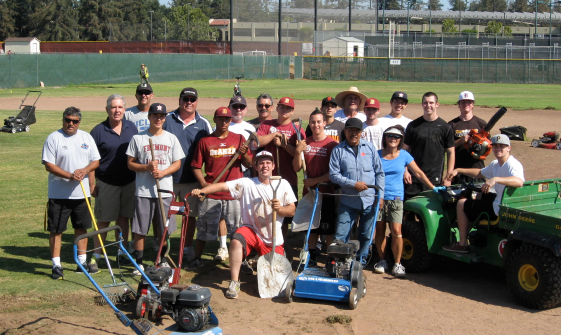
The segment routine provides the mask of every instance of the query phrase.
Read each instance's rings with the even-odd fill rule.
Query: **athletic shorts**
[[[312,229],[311,232],[319,235],[331,235],[335,234],[337,220],[336,201],[336,197],[332,196],[324,196],[322,201],[321,214],[320,226],[316,229]]]
[[[233,234],[241,224],[241,217],[240,204],[238,200],[219,200],[207,198],[199,204],[199,215],[196,222],[197,232],[197,240],[206,241],[215,241],[218,237],[220,219],[225,219],[227,230],[227,235],[231,238]]]
[[[173,191],[177,197],[179,201],[183,202],[186,195],[194,189],[201,187],[200,183],[196,182],[195,183],[173,184]],[[198,214],[198,210],[200,201],[198,197],[189,196],[187,200],[189,205],[190,212],[189,213],[189,217],[197,218]]]
[[[493,207],[493,203],[497,193],[487,193],[482,195],[482,199],[474,200],[470,198],[467,199],[464,204],[464,211],[467,216],[469,221],[471,222],[475,221],[480,214],[484,212],[489,214],[491,222],[497,219],[497,216],[494,211]],[[486,215],[482,215],[479,220],[484,220],[488,219]]]
[[[283,220],[283,225],[287,225],[293,222],[293,217],[285,217]],[[293,189],[294,194],[296,197],[297,200],[298,198],[298,185],[291,185],[292,191]],[[297,201],[294,203],[297,208],[298,202],[298,201]]]
[[[60,234],[67,230],[67,222],[70,217],[73,229],[90,229],[92,226],[91,216],[85,199],[49,199],[48,204],[48,231],[56,234]]]
[[[405,199],[403,200],[407,200],[418,195],[420,192],[430,190],[430,188],[424,184],[420,182],[414,182],[411,184],[405,184],[404,191],[405,189]],[[440,186],[438,185],[433,182],[434,186]]]
[[[160,234],[163,234],[165,228],[161,218],[159,200],[158,198],[152,198],[138,197],[135,197],[135,211],[132,224],[132,232],[145,237],[149,232],[151,221],[158,225]],[[171,235],[176,229],[176,224],[175,215],[172,215],[169,221],[168,232]],[[168,197],[163,199],[165,216],[167,219],[167,215],[172,198]]]
[[[246,257],[254,250],[261,256],[266,254],[270,252],[272,248],[265,245],[265,244],[257,235],[252,229],[246,226],[244,226],[237,229],[232,238],[232,239],[236,239],[242,244],[244,252],[244,257]],[[275,250],[276,254],[285,255],[283,245],[278,245],[280,246],[276,246]]]
[[[397,223],[401,224],[403,219],[403,201],[399,200],[384,200],[383,208],[379,210],[378,221],[383,220],[388,223]]]
[[[132,218],[134,216],[135,206],[135,181],[123,186],[116,186],[105,183],[98,179],[96,183],[96,188],[98,192],[95,203],[95,217],[100,222],[111,222],[116,221],[119,216],[128,218]]]

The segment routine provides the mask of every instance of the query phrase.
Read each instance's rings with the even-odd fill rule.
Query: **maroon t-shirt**
[[[212,134],[201,139],[197,144],[191,164],[192,167],[201,169],[205,164],[205,181],[210,184],[215,180],[235,154],[238,149],[245,141],[243,136],[229,131],[229,135],[222,139]],[[243,177],[241,166],[241,156],[240,156],[218,182],[224,182],[238,179]],[[208,198],[220,200],[233,200],[229,192],[218,192],[207,196]]]
[[[311,136],[306,139],[307,146],[304,152],[304,157],[306,164],[308,178],[315,178],[320,177],[329,172],[329,165],[331,152],[339,143],[332,138],[333,137],[327,136],[324,140],[316,141]],[[329,193],[333,193],[333,187],[321,186],[320,188],[320,192]],[[303,195],[306,195],[308,192],[307,188],[304,188]]]
[[[260,126],[257,132],[258,135],[261,136],[277,132],[287,135],[289,139],[288,143],[295,147],[297,140],[297,134],[291,122],[286,125],[279,125],[276,120],[265,120]],[[296,185],[298,184],[296,171],[295,173],[292,163],[293,157],[283,148],[279,146],[279,156],[281,176],[288,181],[290,185]],[[264,150],[268,151],[273,154],[275,161],[275,166],[277,163],[277,146],[274,145],[274,141],[272,141],[264,147]],[[274,168],[273,175],[279,175],[278,170],[278,166]],[[301,139],[305,139],[306,137],[303,131],[301,131]]]

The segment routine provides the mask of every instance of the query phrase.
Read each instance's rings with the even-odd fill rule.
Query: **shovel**
[[[276,245],[276,218],[277,214],[274,209],[272,216],[272,233],[273,243],[271,251],[267,254],[259,257],[257,265],[257,273],[259,294],[261,298],[271,298],[283,295],[287,285],[294,280],[291,264],[285,256],[275,253]],[[273,200],[276,199],[276,193],[281,181],[281,176],[274,176],[269,179],[270,186],[273,190]],[[272,182],[273,180],[278,180],[277,187],[273,187]]]

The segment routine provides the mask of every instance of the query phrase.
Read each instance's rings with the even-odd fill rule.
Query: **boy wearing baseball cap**
[[[468,91],[464,91],[459,94],[458,105],[461,115],[448,122],[454,131],[455,159],[455,168],[476,168],[481,169],[485,167],[484,161],[479,159],[473,158],[468,150],[463,146],[469,138],[468,134],[473,128],[479,131],[484,128],[487,122],[473,115],[473,110],[475,98],[472,92]],[[470,182],[481,182],[485,179],[480,180],[468,177],[463,175],[458,177],[469,183]],[[456,179],[451,182],[455,184],[460,182]]]
[[[136,173],[135,211],[133,219],[132,228],[136,253],[136,261],[143,270],[143,258],[145,238],[149,230],[151,222],[158,224],[160,233],[164,231],[164,224],[160,210],[156,180],[160,180],[160,189],[173,191],[172,174],[180,168],[180,161],[185,155],[176,136],[162,129],[167,113],[165,104],[155,103],[150,106],[148,113],[150,124],[149,129],[133,136],[126,151],[128,168]],[[166,217],[171,201],[171,194],[161,193],[164,205],[164,210]],[[176,229],[175,216],[171,216],[167,233],[172,234]],[[136,270],[132,274],[141,275],[140,271]],[[155,161],[152,158],[152,148],[154,152]],[[153,143],[153,147],[150,146],[150,138]]]
[[[377,98],[367,98],[364,108],[364,112],[366,115],[366,121],[363,122],[363,127],[362,138],[367,141],[375,145],[376,150],[380,150],[382,147],[382,141],[383,133],[386,128],[390,126],[385,119],[379,119],[378,116],[380,112],[380,104]]]
[[[506,186],[515,187],[521,187],[525,181],[523,167],[521,163],[510,154],[511,148],[509,138],[504,134],[492,136],[492,150],[497,160],[492,161],[488,166],[482,169],[476,168],[458,168],[453,170],[448,176],[448,181],[460,174],[475,178],[486,178],[485,184],[482,187],[482,198],[477,200],[471,199],[462,199],[457,202],[457,216],[460,239],[457,243],[443,247],[444,250],[459,253],[468,253],[470,249],[467,243],[468,234],[470,230],[470,222],[472,222],[483,212],[488,213],[490,221],[494,221],[498,218],[499,208],[504,190]]]
[[[386,115],[380,119],[388,120],[386,130],[388,126],[397,125],[401,125],[405,130],[412,119],[403,116],[403,112],[406,108],[408,104],[408,97],[406,93],[401,91],[397,91],[392,94],[390,101],[391,110],[390,114]]]
[[[214,112],[215,131],[208,136],[201,139],[197,144],[191,165],[194,175],[203,188],[214,183],[235,180],[243,177],[241,166],[251,167],[251,158],[243,136],[229,131],[229,126],[232,119],[232,111],[227,107],[220,107]],[[235,200],[228,192],[218,192],[210,195],[199,204],[199,215],[196,223],[197,231],[197,243],[195,253],[195,259],[187,264],[187,269],[194,269],[203,266],[201,259],[206,241],[215,241],[220,234],[220,247],[214,260],[225,261],[229,256],[226,242],[228,234],[231,237],[235,230],[239,227],[241,218],[239,201]],[[228,164],[238,151],[239,156],[229,168],[225,171]],[[202,168],[204,164],[206,176],[203,176]],[[217,180],[222,171],[226,172]]]
[[[337,142],[341,142],[344,128],[344,123],[340,121],[335,119],[335,114],[337,111],[337,105],[334,98],[329,96],[322,100],[321,107],[321,111],[324,115],[324,119],[326,123],[324,131],[326,135],[332,138]],[[309,125],[308,126],[305,131],[306,137],[310,137],[313,133]]]

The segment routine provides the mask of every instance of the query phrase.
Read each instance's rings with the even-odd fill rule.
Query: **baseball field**
[[[445,258],[437,258],[431,270],[420,274],[407,273],[407,279],[399,280],[390,275],[374,275],[371,263],[366,269],[368,293],[352,311],[344,304],[310,300],[300,300],[289,305],[279,300],[263,300],[259,298],[256,276],[242,275],[241,295],[237,300],[226,300],[223,295],[229,280],[228,264],[216,263],[211,260],[218,245],[210,243],[203,258],[206,266],[195,272],[183,271],[182,282],[191,282],[210,288],[213,295],[211,303],[225,334],[371,334],[378,333],[403,334],[515,334],[538,333],[559,334],[558,318],[561,311],[560,307],[544,311],[529,310],[516,304],[507,287],[503,269],[486,265],[461,263]],[[42,89],[43,93],[37,104],[37,121],[27,133],[0,133],[0,294],[0,334],[132,334],[131,330],[121,325],[108,306],[95,306],[94,299],[98,294],[85,276],[72,273],[76,266],[72,260],[73,233],[71,229],[63,235],[62,261],[66,280],[56,281],[51,279],[51,264],[47,232],[43,230],[44,213],[47,196],[47,173],[41,163],[42,146],[48,134],[60,128],[62,111],[68,106],[75,106],[84,111],[80,129],[88,131],[107,117],[104,111],[106,97],[118,93],[126,96],[128,106],[136,105],[134,94],[136,83],[110,86],[50,87]],[[277,81],[243,81],[241,85],[243,94],[249,102],[246,120],[256,116],[254,98],[265,91],[277,99],[283,96],[293,96],[296,101],[295,117],[306,119],[323,97],[357,86],[361,92],[382,102],[381,115],[388,114],[390,94],[398,89],[408,93],[410,102],[403,115],[413,119],[422,115],[421,96],[426,91],[437,92],[441,105],[437,112],[446,122],[460,114],[455,103],[460,91],[469,90],[475,94],[476,102],[475,115],[488,121],[501,105],[510,109],[490,133],[497,134],[500,127],[516,125],[526,126],[528,139],[537,138],[550,131],[561,131],[559,86],[483,84],[372,82]],[[170,111],[177,107],[179,91],[184,87],[196,87],[200,95],[198,111],[209,119],[216,107],[228,105],[234,81],[191,81],[154,84],[154,102],[165,103]],[[530,147],[530,141],[513,142],[512,153],[524,166],[526,180],[560,177],[561,151]],[[27,90],[0,90],[0,115],[2,119],[15,114]],[[288,257],[296,259],[305,237],[301,234],[292,234],[287,243]],[[122,268],[123,277],[135,288],[138,279],[132,276],[132,268],[128,266]],[[110,283],[109,271],[102,265],[102,272],[94,277],[103,284]],[[176,260],[179,237],[177,232],[172,236],[173,256]],[[133,318],[135,303],[120,307]],[[340,322],[330,323],[327,318],[336,315],[344,315]],[[148,248],[146,259],[154,259],[154,253]],[[166,316],[164,326],[174,323]],[[109,255],[116,255],[116,249],[109,249]]]

